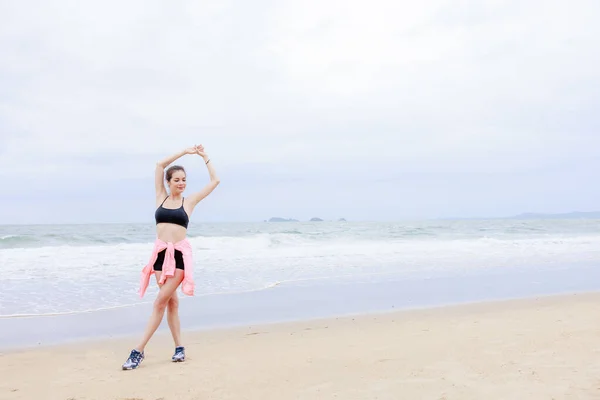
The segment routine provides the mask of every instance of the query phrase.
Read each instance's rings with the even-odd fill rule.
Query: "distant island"
[[[291,219],[279,217],[273,217],[269,219],[268,222],[297,222],[299,221],[295,219]]]
[[[275,217],[271,217],[270,219],[266,220],[263,221],[265,222],[299,222],[299,220],[291,218]],[[325,220],[319,217],[314,217],[309,220],[309,222],[321,222],[325,221]],[[341,222],[346,222],[346,218],[340,218],[336,221]]]
[[[512,219],[600,219],[600,211],[594,211],[592,212],[580,212],[558,213],[554,214],[540,213],[523,213],[509,218]]]

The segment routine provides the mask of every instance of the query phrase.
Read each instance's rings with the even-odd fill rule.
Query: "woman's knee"
[[[154,303],[154,307],[157,309],[162,311],[162,310],[166,309],[169,304],[169,298],[160,294],[159,294]]]
[[[178,298],[174,295],[169,299],[167,307],[169,312],[174,312],[178,310],[179,302]]]

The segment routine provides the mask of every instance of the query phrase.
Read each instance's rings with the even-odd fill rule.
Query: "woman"
[[[155,172],[156,206],[155,216],[157,236],[149,263],[143,268],[139,293],[142,298],[149,284],[150,277],[153,273],[160,289],[153,306],[153,311],[141,341],[131,352],[128,359],[122,366],[124,370],[136,369],[144,359],[144,348],[159,326],[166,310],[168,323],[175,345],[175,353],[172,357],[172,361],[179,362],[185,360],[185,350],[181,343],[178,310],[179,303],[176,291],[181,284],[183,293],[190,296],[194,294],[194,284],[191,246],[186,236],[189,217],[198,203],[207,196],[219,185],[220,181],[208,156],[204,151],[204,147],[200,145],[191,147],[163,160],[157,164]],[[184,198],[183,193],[186,187],[186,174],[183,167],[175,165],[165,171],[166,167],[185,154],[196,154],[202,157],[209,171],[210,181],[202,190]],[[165,177],[169,190],[168,194],[164,184]]]

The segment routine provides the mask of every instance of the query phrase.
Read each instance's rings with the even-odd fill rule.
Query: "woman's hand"
[[[200,155],[203,158],[207,157],[207,153],[206,155],[203,145],[198,145],[194,148],[196,148],[196,154]]]
[[[197,150],[198,146],[193,146],[188,148],[187,147],[184,151],[184,154],[197,154]]]

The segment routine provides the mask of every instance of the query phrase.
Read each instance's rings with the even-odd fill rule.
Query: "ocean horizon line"
[[[257,219],[249,219],[229,220],[225,219],[207,220],[192,220],[193,223],[215,224],[278,223],[324,223],[339,222],[362,223],[388,223],[418,221],[430,221],[491,220],[508,220],[513,219],[517,220],[534,219],[600,219],[600,211],[572,211],[568,212],[547,213],[535,212],[525,212],[517,214],[505,216],[459,216],[415,217],[373,218],[367,218],[337,217],[331,218],[316,216],[305,219],[300,217],[278,216],[272,216],[267,218]],[[0,223],[0,226],[38,226],[61,225],[122,225],[126,224],[143,225],[154,225],[152,219],[141,221],[142,220],[119,221],[62,221],[31,223]],[[322,219],[319,221],[311,221],[311,218],[317,218]],[[269,221],[269,219],[283,219],[280,221]]]

